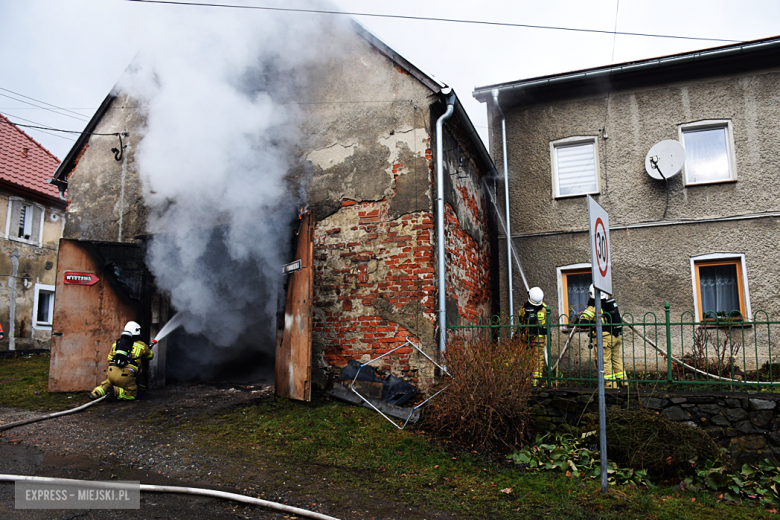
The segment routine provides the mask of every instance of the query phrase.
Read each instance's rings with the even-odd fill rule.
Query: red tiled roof
[[[61,162],[55,156],[22,130],[9,122],[7,118],[0,114],[0,180],[8,182],[46,197],[59,200],[58,188],[46,182],[54,173]]]

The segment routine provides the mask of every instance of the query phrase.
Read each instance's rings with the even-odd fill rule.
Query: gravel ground
[[[453,517],[445,513],[421,510],[398,502],[394,496],[367,496],[364,491],[330,483],[333,469],[320,466],[301,466],[282,457],[247,465],[235,459],[229,460],[203,453],[194,442],[195,435],[185,429],[166,429],[171,433],[164,437],[147,416],[166,417],[174,424],[178,421],[203,414],[215,415],[224,410],[273,395],[273,387],[258,385],[223,385],[172,386],[149,392],[144,399],[134,402],[99,403],[82,412],[19,427],[0,433],[0,473],[94,480],[112,479],[138,481],[144,484],[188,486],[222,490],[260,498],[346,519],[370,518],[393,519],[448,519]],[[271,519],[296,517],[267,509],[215,499],[176,495],[142,494],[141,510],[121,511],[14,511],[13,483],[0,483],[0,518],[41,519],[64,519],[78,518],[102,520],[108,518],[214,519],[231,518]],[[36,417],[41,413],[0,408],[0,424]]]

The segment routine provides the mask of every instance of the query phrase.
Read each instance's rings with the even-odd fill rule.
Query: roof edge
[[[67,202],[62,200],[56,196],[48,196],[44,194],[9,181],[4,179],[0,179],[0,187],[9,192],[22,196],[26,199],[56,207],[64,211],[67,207]]]
[[[418,80],[435,93],[440,93],[443,89],[448,88],[446,84],[439,81],[415,65],[398,53],[356,20],[352,17],[351,22],[356,32],[376,48],[383,54]]]
[[[605,75],[617,76],[624,73],[635,72],[639,70],[674,65],[691,60],[717,59],[741,53],[746,53],[764,50],[775,47],[780,48],[780,36],[767,38],[689,52],[617,64],[584,69],[508,82],[476,87],[472,93],[473,97],[483,103],[492,96],[492,90],[507,91],[537,86],[589,80]]]
[[[53,175],[53,179],[61,181],[67,181],[67,173],[71,170],[78,158],[80,151],[89,139],[92,133],[110,106],[116,98],[115,88],[112,89],[95,112],[74,144]]]

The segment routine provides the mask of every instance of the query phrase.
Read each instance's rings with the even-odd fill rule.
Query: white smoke
[[[119,88],[140,102],[148,123],[135,155],[146,205],[151,209],[148,224],[152,237],[147,261],[159,288],[170,292],[173,307],[188,314],[184,327],[190,334],[202,334],[216,346],[261,347],[271,353],[275,334],[274,318],[283,281],[281,266],[289,260],[291,231],[298,205],[290,194],[285,178],[295,159],[298,122],[296,103],[306,86],[306,69],[328,49],[325,33],[332,31],[334,20],[318,15],[289,14],[223,9],[187,11],[177,8],[174,19],[158,20],[145,49],[138,55]]]

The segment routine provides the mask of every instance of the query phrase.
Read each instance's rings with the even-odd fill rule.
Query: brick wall
[[[415,212],[390,221],[387,216],[388,205],[386,200],[360,203],[344,200],[340,211],[316,224],[314,244],[315,272],[313,306],[313,341],[319,367],[329,372],[334,368],[343,368],[351,358],[364,362],[406,342],[407,338],[423,348],[431,346],[436,296],[433,240],[434,224],[432,215],[427,212]],[[415,384],[430,385],[433,370],[421,371],[411,347],[401,349],[374,366],[404,378]]]
[[[437,353],[437,341],[435,336],[437,296],[435,216],[429,211],[413,211],[392,220],[390,204],[386,198],[379,201],[342,200],[340,210],[317,223],[314,241],[313,345],[314,349],[315,382],[322,383],[325,375],[337,375],[350,359],[365,362],[405,343],[407,338],[431,355]],[[488,315],[490,307],[490,245],[485,201],[477,176],[473,174],[456,180],[454,201],[446,203],[445,220],[446,231],[447,299],[454,302],[460,317],[471,320]],[[425,390],[434,384],[434,367],[420,354],[410,347],[404,347],[372,366],[403,378]],[[392,168],[395,179],[404,165],[398,164]],[[426,152],[429,164],[433,158]]]

